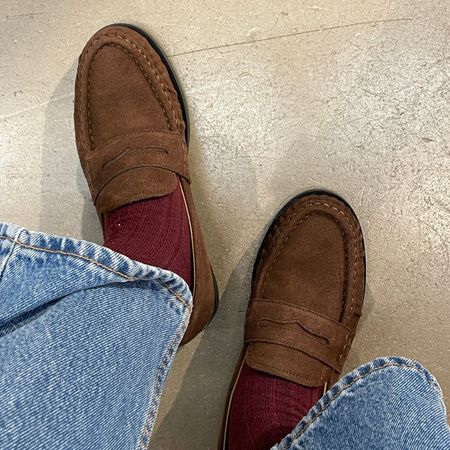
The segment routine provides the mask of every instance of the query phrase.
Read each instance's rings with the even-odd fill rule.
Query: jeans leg
[[[434,377],[421,364],[408,359],[395,357],[377,359],[359,368],[344,377],[325,394],[293,431],[278,445],[271,450],[325,449],[330,450],[363,449],[442,450],[450,448],[450,434],[440,387]]]
[[[175,274],[136,262],[100,246],[87,242],[30,232],[13,225],[0,224],[0,449],[81,449],[85,450],[146,449],[155,419],[163,386],[177,348],[189,321],[192,304],[191,294],[185,282]]]

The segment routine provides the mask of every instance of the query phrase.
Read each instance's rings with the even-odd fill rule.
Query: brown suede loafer
[[[170,194],[181,185],[190,224],[193,262],[193,309],[189,325],[182,342],[188,342],[207,326],[215,313],[218,298],[216,284],[204,243],[191,192],[187,153],[188,149],[189,129],[187,109],[177,80],[171,67],[161,50],[151,38],[136,28],[126,25],[111,25],[97,32],[87,43],[79,59],[75,92],[75,126],[77,147],[80,159],[99,217],[129,203]]]
[[[353,211],[339,198],[331,194],[321,192],[305,194],[295,198],[282,209],[274,221],[264,239],[254,268],[251,295],[245,323],[244,346],[230,390],[219,449],[225,449],[229,414],[234,388],[244,361],[250,367],[291,381],[306,386],[328,388],[338,380],[355,334],[363,303],[365,284],[365,265],[364,246],[361,228]]]

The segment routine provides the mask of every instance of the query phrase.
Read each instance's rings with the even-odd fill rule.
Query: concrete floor
[[[364,315],[346,367],[350,369],[377,356],[395,354],[416,358],[430,368],[440,381],[448,399],[450,392],[450,286],[449,282],[450,154],[448,141],[450,129],[450,58],[449,54],[450,8],[449,0],[284,0],[238,0],[227,2],[200,0],[150,2],[139,0],[52,1],[23,0],[1,3],[0,88],[0,219],[40,230],[101,242],[100,229],[76,155],[72,118],[73,90],[77,56],[92,33],[109,22],[134,22],[158,37],[178,71],[188,97],[193,123],[191,161],[198,206],[222,293],[221,309],[205,335],[179,351],[163,401],[151,448],[163,450],[198,450],[215,449],[225,395],[241,342],[252,265],[258,245],[270,219],[287,199],[308,188],[328,188],[341,194],[354,206],[364,228],[368,260],[368,285]]]

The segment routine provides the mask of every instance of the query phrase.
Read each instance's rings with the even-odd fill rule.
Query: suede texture
[[[251,294],[245,323],[244,346],[231,383],[218,449],[226,449],[231,405],[239,377],[244,364],[256,370],[311,388],[322,387],[323,391],[338,380],[352,343],[363,307],[365,284],[365,258],[363,237],[359,223],[351,208],[337,197],[323,193],[302,195],[294,199],[282,209],[270,227],[260,248],[253,274]]]
[[[123,206],[138,201],[168,195],[180,186],[188,215],[191,237],[193,261],[193,310],[190,323],[182,342],[186,343],[195,337],[212,319],[217,301],[211,267],[202,235],[191,192],[187,153],[186,128],[178,95],[165,64],[147,39],[139,33],[125,26],[111,25],[97,32],[87,43],[79,59],[75,91],[75,128],[78,153],[96,207],[100,217]]]
[[[338,198],[326,195],[307,195],[293,202],[275,221],[265,239],[255,271],[245,329],[246,363],[253,368],[311,387],[334,384],[339,377],[355,334],[363,303],[365,282],[365,263],[363,239],[358,220],[350,208]]]

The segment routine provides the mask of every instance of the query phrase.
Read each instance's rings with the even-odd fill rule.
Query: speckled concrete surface
[[[240,346],[252,264],[263,232],[278,208],[292,196],[306,189],[322,187],[338,192],[354,206],[364,228],[368,258],[368,285],[364,316],[347,364],[347,370],[380,355],[398,354],[418,359],[436,374],[448,399],[450,392],[449,316],[450,154],[448,141],[450,128],[450,60],[449,47],[450,3],[446,0],[289,1],[247,1],[221,2],[202,0],[152,2],[108,0],[70,2],[25,0],[1,3],[0,88],[0,220],[19,223],[31,228],[101,242],[101,233],[77,159],[72,122],[73,90],[77,56],[90,35],[106,24],[120,21],[136,23],[157,37],[170,56],[182,80],[190,106],[193,123],[192,164],[199,210],[223,296],[219,314],[203,336],[179,351],[163,401],[151,448],[166,450],[215,449],[226,391]]]

